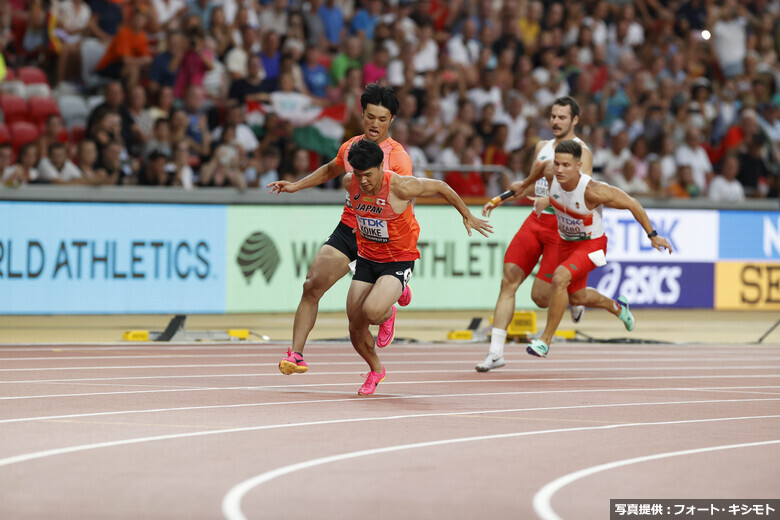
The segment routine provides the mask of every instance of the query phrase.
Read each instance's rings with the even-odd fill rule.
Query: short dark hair
[[[49,144],[47,150],[49,154],[52,154],[55,150],[60,149],[66,149],[65,144],[61,142],[54,142],[50,144]]]
[[[558,144],[555,149],[555,153],[567,154],[571,154],[575,159],[581,159],[582,155],[582,149],[581,145],[577,142],[573,140],[565,140]]]
[[[384,153],[379,145],[373,141],[365,139],[360,139],[352,145],[348,154],[348,161],[354,169],[363,171],[383,165]]]
[[[366,86],[360,100],[364,112],[369,104],[380,106],[388,109],[393,117],[399,113],[400,103],[396,93],[391,87],[381,86],[375,83],[372,83]]]
[[[563,96],[556,99],[553,103],[553,105],[564,106],[570,106],[571,115],[572,119],[575,117],[579,117],[580,113],[580,107],[577,101],[573,97],[569,96]]]

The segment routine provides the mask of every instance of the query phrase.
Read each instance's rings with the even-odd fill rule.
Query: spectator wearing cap
[[[720,174],[714,177],[709,187],[708,196],[711,201],[741,202],[745,200],[745,194],[743,186],[737,179],[739,171],[739,158],[733,153],[726,156],[723,162]]]

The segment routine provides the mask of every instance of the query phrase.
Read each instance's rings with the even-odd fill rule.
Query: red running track
[[[777,498],[780,487],[780,350],[773,346],[555,344],[548,359],[531,358],[518,346],[507,346],[507,367],[482,374],[472,368],[484,356],[486,345],[397,344],[380,352],[388,374],[373,397],[357,397],[366,366],[346,343],[309,344],[306,351],[309,373],[283,377],[276,368],[286,344],[191,344],[0,346],[0,519],[123,519],[309,518],[326,519],[531,518],[581,520],[608,518],[610,498],[707,498],[756,499]]]

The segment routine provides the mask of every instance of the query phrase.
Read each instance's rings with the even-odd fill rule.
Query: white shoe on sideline
[[[502,367],[506,364],[503,356],[489,353],[483,361],[475,366],[475,370],[479,372],[486,372],[492,369]]]
[[[570,306],[570,312],[571,318],[573,323],[579,323],[584,315],[585,307],[580,305],[575,306]]]

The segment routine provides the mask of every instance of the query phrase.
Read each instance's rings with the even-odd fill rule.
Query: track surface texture
[[[606,519],[611,498],[705,498],[758,499],[777,498],[780,487],[780,347],[776,344],[670,344],[555,343],[547,360],[527,356],[522,345],[506,345],[507,366],[487,373],[473,371],[488,349],[486,344],[397,343],[379,353],[388,373],[373,397],[357,396],[366,366],[345,342],[310,343],[305,352],[310,369],[305,375],[282,376],[276,367],[289,342],[208,344],[35,344],[0,345],[0,519],[216,519],[360,519],[505,519]]]

